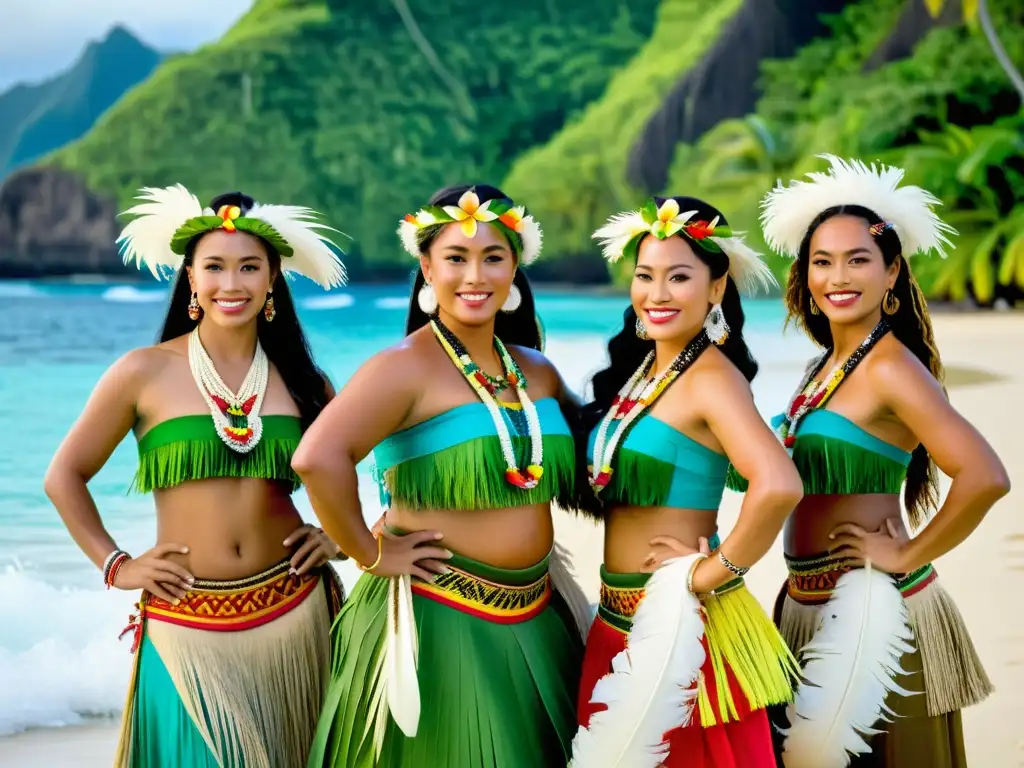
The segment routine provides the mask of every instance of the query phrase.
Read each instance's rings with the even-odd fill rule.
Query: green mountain
[[[658,0],[597,0],[584,4],[523,0],[513,4],[410,0],[370,3],[335,0],[260,0],[220,42],[166,62],[145,82],[108,111],[85,138],[53,156],[52,161],[83,176],[91,188],[112,195],[125,206],[139,187],[183,183],[203,199],[236,187],[264,200],[310,205],[325,213],[334,226],[356,238],[343,244],[356,275],[405,274],[410,266],[394,234],[398,221],[441,185],[475,180],[500,183],[519,154],[546,141],[602,92],[613,75],[651,36]]]
[[[102,41],[90,43],[73,66],[61,75],[37,85],[18,85],[0,95],[0,180],[15,168],[26,164],[85,135],[100,116],[126,92],[150,75],[160,60],[160,54],[143,43],[122,27],[114,27]]]

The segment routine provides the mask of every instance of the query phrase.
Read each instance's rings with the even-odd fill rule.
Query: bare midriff
[[[828,535],[838,526],[847,523],[853,523],[869,531],[880,530],[887,518],[895,518],[898,522],[897,529],[905,533],[898,494],[848,494],[844,495],[809,495],[804,497],[787,520],[784,532],[784,550],[790,557],[807,557],[820,555],[835,545]]]
[[[643,563],[652,551],[658,551],[660,547],[652,547],[650,540],[658,536],[669,536],[696,550],[701,536],[710,539],[717,531],[717,511],[675,508],[671,507],[624,506],[613,507],[605,516],[604,551],[604,565],[608,571],[616,573],[648,572],[653,569]]]
[[[528,568],[535,565],[550,553],[554,539],[554,533],[550,505],[546,503],[509,508],[472,510],[420,510],[404,509],[396,505],[387,511],[386,524],[405,531],[434,530],[443,534],[440,545],[458,554],[492,566],[511,570]]]
[[[291,556],[293,550],[284,546],[283,541],[303,523],[290,495],[290,485],[255,478],[211,478],[181,484],[175,487],[154,492],[157,511],[157,543],[175,543],[189,547],[188,554],[169,556],[198,579],[233,580],[257,574]]]

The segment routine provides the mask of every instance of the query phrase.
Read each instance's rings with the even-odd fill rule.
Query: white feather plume
[[[934,250],[942,257],[946,256],[946,248],[953,246],[946,234],[955,234],[956,230],[941,220],[931,208],[942,203],[928,191],[913,185],[898,186],[905,173],[899,167],[867,165],[858,160],[846,161],[831,154],[821,154],[830,164],[829,171],[807,173],[808,181],[794,180],[784,187],[780,181],[762,200],[761,222],[766,242],[775,251],[794,258],[798,255],[801,243],[815,217],[824,210],[841,205],[859,205],[873,211],[884,220],[892,224],[900,240],[905,258]]]
[[[173,235],[187,220],[204,214],[199,199],[180,184],[164,188],[142,188],[136,199],[145,201],[123,212],[136,217],[126,225],[117,239],[125,264],[134,263],[139,270],[145,265],[157,279],[164,279],[166,270],[177,271],[180,267],[184,258],[171,250],[170,245]]]
[[[783,761],[786,768],[844,768],[850,764],[851,756],[871,752],[866,738],[879,732],[874,726],[894,713],[884,704],[887,694],[913,695],[895,683],[895,676],[905,673],[900,666],[900,656],[911,651],[913,638],[904,601],[891,576],[868,567],[848,572],[840,577],[829,600],[821,610],[821,622],[811,641],[801,650],[802,680],[789,711],[790,728],[785,729]]]
[[[403,247],[409,254],[417,258],[421,255],[419,249],[416,237],[419,228],[410,222],[402,220],[399,225],[397,232]]]
[[[604,258],[610,263],[616,263],[623,255],[624,250],[632,238],[643,232],[649,232],[650,226],[639,211],[630,211],[613,215],[606,223],[592,234],[592,238],[599,241]]]
[[[528,265],[537,260],[541,253],[543,244],[543,232],[538,222],[531,216],[527,215],[522,218],[522,231],[519,233],[522,239],[523,245],[523,251],[520,258],[522,264]]]
[[[760,254],[747,245],[741,234],[737,233],[729,237],[713,237],[709,238],[720,247],[729,259],[729,274],[737,284],[740,290],[751,296],[761,290],[767,292],[778,285],[776,278]]]
[[[594,617],[596,608],[586,597],[576,578],[571,555],[567,549],[556,542],[553,547],[549,561],[549,572],[554,589],[558,592],[565,601],[574,619],[582,638],[585,642]]]
[[[594,713],[587,728],[580,728],[573,740],[570,768],[655,768],[666,759],[669,749],[664,734],[690,723],[697,694],[697,679],[707,656],[703,647],[704,625],[699,601],[686,588],[689,572],[699,555],[691,555],[665,561],[646,584],[644,597],[635,613],[625,649],[613,658],[612,672],[599,680],[593,691],[591,703],[607,705],[607,709]]]
[[[317,221],[315,212],[306,207],[257,203],[244,215],[249,218],[257,218],[272,226],[293,250],[292,256],[281,258],[282,271],[300,274],[328,289],[345,284],[346,272],[343,263],[332,248],[333,243],[324,235],[322,231],[337,231]]]

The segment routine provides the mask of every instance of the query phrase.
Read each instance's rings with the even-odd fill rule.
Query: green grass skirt
[[[565,767],[571,755],[571,742],[576,730],[575,708],[583,646],[568,609],[557,592],[540,614],[522,623],[500,624],[469,614],[414,593],[413,602],[419,640],[418,678],[421,697],[421,714],[416,737],[405,737],[390,716],[379,761],[374,761],[372,722],[368,728],[370,686],[376,661],[384,645],[388,579],[363,574],[333,626],[334,660],[331,682],[310,755],[309,768],[526,768]],[[532,568],[513,571],[497,569],[457,555],[449,562],[455,567],[491,582],[512,586],[533,583],[547,571],[547,559]]]

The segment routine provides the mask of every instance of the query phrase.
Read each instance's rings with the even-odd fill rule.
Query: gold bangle
[[[701,553],[696,558],[688,573],[687,580],[687,590],[696,597],[698,595],[693,590],[693,580],[697,566],[704,560],[706,560],[708,556]]]
[[[369,566],[364,566],[356,561],[356,563],[360,570],[368,573],[373,571],[380,563],[382,559],[382,553],[383,537],[379,536],[375,537],[377,541],[377,557],[373,564]]]

